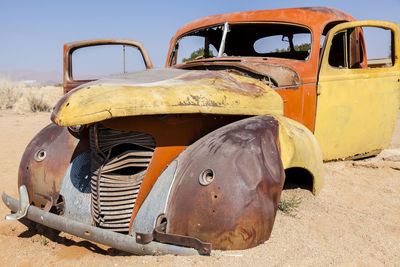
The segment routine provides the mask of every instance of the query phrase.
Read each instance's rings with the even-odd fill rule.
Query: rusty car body
[[[139,42],[119,39],[76,42],[64,45],[64,95],[56,105],[51,116],[53,123],[42,130],[29,144],[22,158],[19,171],[20,202],[3,193],[3,201],[16,213],[9,215],[9,219],[27,218],[56,229],[137,254],[210,254],[211,248],[225,250],[251,248],[267,240],[271,233],[282,189],[286,180],[307,184],[316,195],[323,185],[322,160],[364,157],[376,154],[388,145],[393,131],[400,98],[399,27],[394,23],[375,21],[356,21],[349,15],[334,8],[294,8],[233,13],[204,17],[180,28],[171,41],[165,69],[154,69],[146,50]],[[134,47],[141,53],[146,70],[98,79],[76,80],[72,74],[72,54],[83,47],[116,44]],[[391,33],[391,54],[386,67],[368,65],[362,27],[375,27],[387,30]],[[182,60],[186,37],[201,40],[202,53],[194,58]],[[286,42],[288,49],[267,51],[256,43],[278,35],[277,41]],[[308,40],[306,44],[295,45],[297,39]]]

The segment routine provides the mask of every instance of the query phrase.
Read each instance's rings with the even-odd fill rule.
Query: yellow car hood
[[[56,105],[51,117],[52,121],[60,126],[68,126],[91,123],[101,121],[115,117],[164,114],[202,113],[207,114],[237,114],[244,115],[283,114],[283,103],[281,97],[271,88],[259,80],[226,71],[181,70],[169,68],[171,69],[154,69],[122,75],[85,84],[71,91],[62,97]]]

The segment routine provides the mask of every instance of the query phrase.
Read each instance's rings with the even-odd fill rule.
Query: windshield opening
[[[294,25],[275,23],[252,23],[230,24],[226,31],[227,32],[224,36],[224,29],[229,25],[225,24],[217,25],[200,29],[187,34],[178,39],[175,45],[171,60],[172,65],[188,61],[221,56],[222,57],[271,57],[308,61],[311,51],[311,33],[309,29],[305,27]],[[225,35],[225,40],[222,39]]]

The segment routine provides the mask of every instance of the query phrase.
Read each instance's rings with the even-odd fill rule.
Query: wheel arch
[[[303,125],[286,117],[274,115],[275,119],[279,121],[280,128],[279,129],[279,137],[282,163],[286,174],[289,174],[289,177],[292,181],[303,182],[300,180],[305,178],[304,176],[311,175],[306,179],[312,179],[312,191],[314,195],[319,193],[324,183],[322,154],[315,136]],[[296,173],[303,172],[303,174],[296,177]]]

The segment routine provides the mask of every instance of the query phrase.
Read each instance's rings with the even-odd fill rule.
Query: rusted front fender
[[[167,233],[195,237],[205,242],[212,243],[213,249],[246,249],[257,245],[267,240],[271,233],[280,196],[284,181],[284,171],[281,159],[279,145],[279,122],[271,116],[259,116],[242,120],[223,127],[202,138],[182,152],[177,159],[178,167],[166,209],[167,227]]]
[[[166,234],[192,237],[211,244],[214,249],[247,249],[262,243],[269,238],[274,223],[277,207],[284,182],[286,169],[299,168],[306,170],[313,179],[313,192],[317,194],[322,184],[322,156],[315,138],[306,127],[289,119],[274,115],[264,115],[241,120],[215,130],[189,146],[163,171],[138,212],[131,230],[137,233],[149,233],[162,222],[164,217],[167,221]]]
[[[54,124],[49,124],[36,135],[27,146],[20,163],[18,177],[18,186],[25,185],[28,190],[29,198],[36,206],[49,208],[56,203],[59,196],[59,192],[63,177],[65,172],[73,158],[87,150],[87,142],[84,137],[82,142],[71,134],[66,127],[61,127]]]

